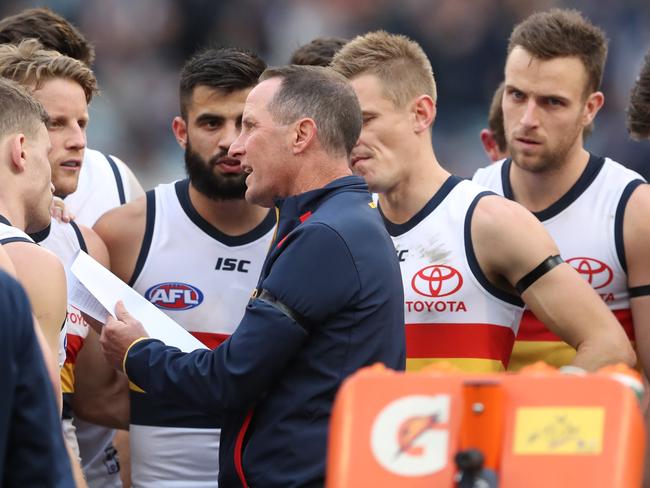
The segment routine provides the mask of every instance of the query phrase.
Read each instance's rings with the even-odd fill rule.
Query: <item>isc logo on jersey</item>
[[[176,282],[168,282],[155,285],[149,288],[145,294],[145,298],[157,307],[162,309],[179,311],[191,309],[201,304],[203,300],[203,293],[197,288],[189,284]]]
[[[467,312],[466,304],[461,300],[453,300],[451,296],[460,290],[463,285],[463,278],[459,271],[448,265],[431,265],[417,271],[413,276],[411,282],[411,287],[418,295],[435,300],[420,300],[406,301],[407,312]]]

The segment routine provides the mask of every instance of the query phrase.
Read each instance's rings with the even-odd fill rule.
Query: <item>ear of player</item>
[[[640,404],[643,386],[639,373],[623,365],[608,366],[595,373],[574,370],[561,371],[542,363],[531,365],[517,374],[465,374],[444,362],[417,373],[401,373],[388,370],[379,365],[364,369],[347,380],[337,395],[332,415],[328,449],[327,486],[341,488],[362,486],[415,488],[420,487],[487,487],[514,488],[597,486],[607,487],[640,486],[643,473],[645,430]]]

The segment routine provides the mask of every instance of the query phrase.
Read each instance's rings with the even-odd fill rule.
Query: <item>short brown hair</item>
[[[301,46],[292,54],[289,64],[326,67],[329,66],[335,54],[348,42],[346,39],[335,37],[322,37],[314,39],[308,43]]]
[[[5,44],[0,46],[0,75],[13,80],[24,85],[34,84],[37,90],[46,81],[56,78],[68,79],[79,84],[83,88],[88,104],[97,90],[97,84],[95,76],[88,66],[81,62],[58,52],[44,49],[40,42],[35,39],[27,39],[17,45]]]
[[[508,54],[517,46],[521,47],[534,57],[543,60],[547,60],[562,57],[576,57],[580,59],[584,66],[588,76],[585,94],[593,93],[600,88],[607,54],[607,39],[603,31],[589,21],[577,10],[563,9],[554,8],[546,12],[539,12],[530,16],[515,27],[510,37],[508,48]]]
[[[429,95],[435,103],[437,97],[435,80],[430,62],[423,50],[416,42],[402,35],[391,34],[384,31],[376,31],[355,38],[344,46],[334,57],[331,65],[333,69],[349,79],[364,74],[371,74],[377,76],[381,81],[387,97],[398,107],[403,107],[414,98],[423,94]]]
[[[502,101],[505,83],[501,82],[495,92],[491,101],[488,117],[488,127],[492,133],[494,138],[497,143],[499,150],[503,152],[507,151],[507,144],[505,136],[502,105]]]
[[[359,137],[362,125],[362,115],[358,100],[352,88],[345,78],[328,68],[313,66],[288,65],[283,67],[269,68],[262,73],[260,82],[273,78],[281,78],[281,86],[268,105],[268,109],[274,119],[281,124],[289,124],[304,116],[313,119],[318,129],[318,139],[325,150],[332,155],[342,155],[349,156]]]
[[[629,104],[627,110],[627,125],[629,133],[635,139],[639,140],[645,138],[650,138],[650,51],[646,54],[643,66],[639,75],[631,92]]]
[[[257,83],[260,76],[266,67],[266,63],[254,52],[246,49],[235,47],[205,48],[194,55],[186,62],[181,71],[179,92],[180,98],[180,108],[182,117],[186,120],[189,107],[195,88],[199,86],[204,86],[214,90],[218,90],[226,95],[235,91],[254,87]]]
[[[24,87],[11,80],[0,77],[0,115],[0,138],[16,133],[25,133],[29,135],[35,135],[39,125],[48,122],[49,118],[42,105],[30,95]]]
[[[47,8],[31,8],[0,20],[0,43],[19,44],[23,39],[34,38],[39,40],[45,48],[56,51],[80,61],[89,66],[91,65],[95,57],[95,52],[93,47],[75,26],[59,15]]]

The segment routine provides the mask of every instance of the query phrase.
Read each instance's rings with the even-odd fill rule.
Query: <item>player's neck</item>
[[[0,215],[6,218],[10,222],[12,226],[24,231],[26,227],[25,216],[25,211],[20,209],[17,205],[7,202],[3,200],[0,200]]]
[[[515,200],[531,211],[536,212],[543,211],[559,200],[577,181],[585,170],[589,160],[589,153],[580,145],[568,155],[563,164],[552,170],[537,173],[524,170],[513,163],[510,170],[510,181]]]
[[[438,191],[451,174],[440,166],[433,152],[428,157],[418,159],[416,164],[411,165],[408,170],[402,176],[396,185],[385,192],[379,194],[379,203],[385,217],[390,221],[396,224],[402,224],[408,221],[419,212]]]
[[[244,199],[220,200],[214,200],[207,197],[199,192],[190,184],[189,189],[190,201],[201,217],[224,234],[235,236],[246,234],[259,225],[267,215],[269,211],[268,209],[247,203]]]

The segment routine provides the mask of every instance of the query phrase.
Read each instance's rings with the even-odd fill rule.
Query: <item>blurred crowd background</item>
[[[631,88],[650,43],[650,0],[587,0],[565,1],[541,0],[53,0],[47,1],[1,0],[0,15],[5,16],[29,7],[47,6],[75,23],[96,46],[97,57],[94,67],[103,93],[92,102],[88,138],[90,147],[117,155],[130,165],[147,190],[158,183],[183,176],[182,153],[171,133],[171,120],[178,112],[178,73],[185,59],[198,48],[208,45],[237,45],[254,49],[271,65],[285,64],[298,46],[320,36],[339,36],[347,38],[378,28],[407,35],[420,43],[431,59],[438,86],[438,116],[433,130],[436,152],[443,165],[461,176],[471,176],[476,168],[488,163],[480,145],[479,132],[486,124],[487,113],[492,94],[502,78],[508,36],[513,26],[532,12],[557,6],[576,8],[605,30],[611,42],[603,89],[607,101],[596,120],[596,128],[586,146],[597,154],[609,156],[650,178],[650,142],[637,143],[630,141],[625,126],[625,110]]]

